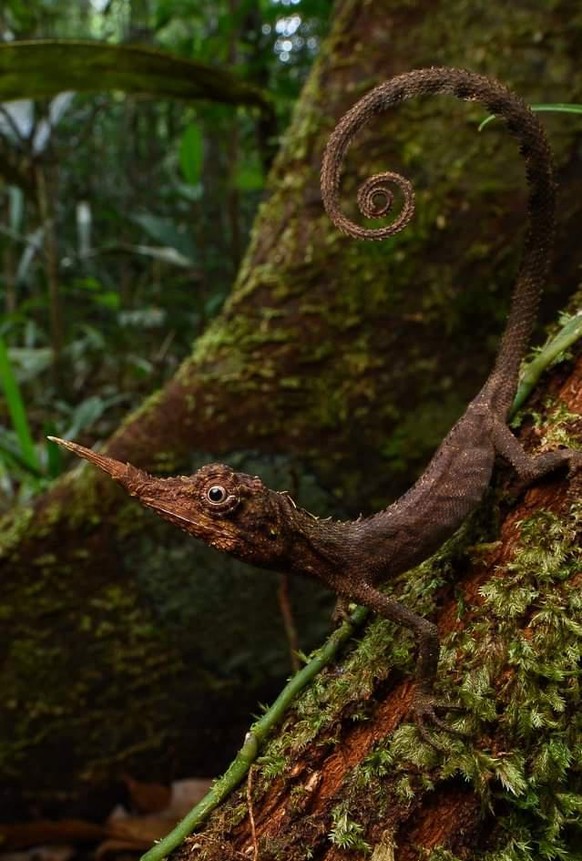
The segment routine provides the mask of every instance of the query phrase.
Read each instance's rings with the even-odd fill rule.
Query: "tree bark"
[[[581,21],[568,15],[568,2],[520,6],[450,0],[437,4],[343,0],[336,5],[333,30],[308,81],[271,174],[269,189],[230,299],[173,380],[127,420],[105,447],[112,456],[156,472],[188,472],[205,460],[227,458],[286,487],[300,474],[300,503],[313,507],[311,488],[319,486],[318,511],[351,515],[379,508],[403,490],[481,382],[490,363],[512,279],[523,212],[524,187],[519,160],[498,124],[477,135],[481,111],[441,100],[425,100],[383,117],[355,148],[346,173],[346,200],[358,181],[379,165],[419,177],[417,220],[406,236],[387,246],[354,242],[338,235],[323,213],[316,179],[325,141],[340,113],[380,80],[415,66],[448,63],[499,76],[530,101],[582,101],[582,78],[577,57]],[[5,517],[0,531],[4,614],[0,645],[6,655],[1,676],[0,732],[6,743],[0,762],[0,775],[15,791],[54,798],[82,780],[108,779],[128,769],[135,774],[209,773],[223,764],[256,701],[270,697],[285,670],[285,646],[275,600],[276,579],[244,574],[228,560],[201,549],[139,509],[100,474],[82,467],[68,474],[31,507]],[[582,197],[569,182],[581,167],[571,119],[548,119],[562,183],[558,255],[545,315],[552,317],[576,281],[571,239],[577,236]],[[301,645],[306,647],[323,625],[318,591],[294,584],[296,601],[311,621]],[[218,702],[235,718],[228,727],[210,726]],[[216,644],[218,629],[229,632],[237,646]],[[235,649],[246,661],[233,666]]]

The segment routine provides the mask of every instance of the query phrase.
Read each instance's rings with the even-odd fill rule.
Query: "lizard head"
[[[122,486],[143,505],[189,534],[218,549],[254,565],[276,568],[279,560],[287,555],[289,539],[284,512],[294,505],[286,494],[273,491],[266,487],[258,477],[237,472],[223,464],[215,463],[206,465],[190,476],[159,478],[133,466],[96,452],[72,442],[50,437],[54,441],[103,470]]]

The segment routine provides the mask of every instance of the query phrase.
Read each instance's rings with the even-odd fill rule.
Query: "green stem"
[[[520,380],[510,415],[511,418],[523,405],[538,381],[541,375],[557,357],[575,343],[582,335],[582,310],[568,321],[557,334],[542,349],[536,357],[525,368]]]
[[[531,110],[535,112],[548,112],[571,113],[578,114],[582,113],[582,105],[575,103],[548,103],[546,104],[538,104],[530,105]],[[496,119],[496,115],[490,115],[479,124],[478,131],[482,131],[487,125]]]
[[[368,614],[367,608],[358,607],[349,619],[336,629],[320,649],[316,651],[307,665],[291,678],[271,707],[251,728],[242,746],[228,769],[215,783],[207,794],[175,827],[172,831],[143,855],[141,861],[161,861],[203,822],[208,816],[233,790],[242,781],[256,757],[261,745],[273,727],[281,721],[286,711],[298,694],[332,659],[341,647],[352,635],[355,629],[361,625]]]

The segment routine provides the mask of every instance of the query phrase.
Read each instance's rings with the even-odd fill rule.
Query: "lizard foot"
[[[338,595],[335,607],[332,613],[332,623],[336,626],[338,626],[350,619],[350,614],[349,609],[350,603],[350,599],[343,595]]]
[[[428,727],[437,728],[451,735],[466,738],[470,737],[470,733],[452,727],[438,716],[438,711],[457,712],[465,711],[463,706],[435,700],[426,694],[415,697],[412,707],[412,714],[414,722],[422,739],[436,749],[440,751],[445,750],[444,746],[435,740]]]

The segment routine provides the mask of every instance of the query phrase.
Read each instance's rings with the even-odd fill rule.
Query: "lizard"
[[[459,707],[438,701],[434,691],[440,647],[437,625],[381,591],[382,583],[413,568],[435,553],[480,502],[490,482],[496,454],[508,460],[524,483],[529,483],[564,465],[577,472],[582,463],[582,453],[567,448],[536,454],[527,453],[506,424],[517,384],[519,368],[534,324],[540,293],[549,270],[555,217],[555,188],[550,147],[538,118],[517,95],[496,80],[462,69],[432,67],[410,71],[381,83],[360,99],[340,120],[327,142],[321,169],[322,199],[327,212],[339,230],[358,238],[379,240],[394,235],[412,219],[415,195],[409,179],[392,172],[379,173],[363,183],[358,192],[359,210],[369,218],[388,214],[399,192],[401,211],[389,224],[374,228],[362,227],[341,214],[339,191],[343,161],[354,136],[377,114],[413,96],[447,94],[469,101],[477,100],[491,113],[503,119],[524,160],[528,189],[528,227],[507,321],[494,366],[483,386],[442,442],[423,473],[407,492],[386,508],[370,516],[351,521],[320,519],[296,505],[289,493],[270,490],[259,477],[240,473],[221,463],[206,464],[192,475],[161,478],[70,441],[51,439],[105,471],[143,505],[210,546],[259,567],[318,579],[337,594],[340,608],[353,601],[414,632],[418,649],[411,713],[422,735],[426,737],[428,725],[455,732],[438,714]]]

